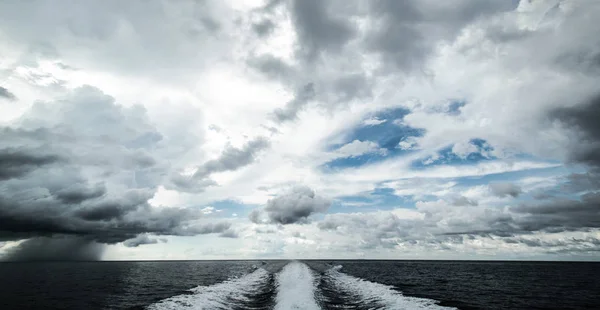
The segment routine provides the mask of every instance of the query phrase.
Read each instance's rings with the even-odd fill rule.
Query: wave
[[[325,272],[325,280],[337,291],[343,292],[347,296],[355,300],[352,304],[360,304],[366,306],[370,309],[403,310],[404,309],[456,309],[449,307],[444,307],[437,304],[438,302],[430,299],[405,296],[390,286],[361,279],[344,273],[340,271],[343,266],[336,266]]]
[[[306,264],[298,262],[292,262],[283,267],[276,277],[276,281],[277,289],[275,310],[291,310],[295,309],[310,310],[319,310],[320,308],[315,298],[316,280],[312,271]]]
[[[265,269],[259,268],[253,272],[239,278],[229,280],[216,284],[208,286],[200,286],[190,290],[192,294],[179,295],[168,298],[151,305],[147,309],[152,310],[179,309],[196,309],[200,310],[205,309],[215,310],[220,309],[233,309],[239,307],[244,307],[245,304],[251,302],[252,298],[260,294],[264,291],[265,287],[269,285],[270,275]]]

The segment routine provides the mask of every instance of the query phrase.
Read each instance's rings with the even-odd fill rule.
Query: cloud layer
[[[0,3],[0,199],[0,256],[6,259],[144,259],[282,257],[351,257],[597,259],[599,234],[600,160],[600,73],[599,2],[594,0],[504,1],[461,0],[450,3],[435,1],[318,1],[314,0],[238,1],[80,1],[70,6],[48,0]]]

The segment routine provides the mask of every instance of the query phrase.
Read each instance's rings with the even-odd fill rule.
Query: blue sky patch
[[[423,136],[425,132],[424,129],[410,127],[394,121],[401,121],[404,117],[410,113],[410,110],[403,108],[395,108],[382,111],[371,116],[380,120],[386,120],[386,122],[374,125],[366,125],[362,124],[349,132],[343,144],[339,145],[334,145],[333,150],[345,144],[349,143],[355,140],[366,141],[374,141],[381,147],[390,150],[397,148],[398,144],[403,138],[412,137],[418,137]]]
[[[365,212],[389,209],[399,208],[403,207],[408,208],[415,208],[415,203],[411,196],[398,196],[394,194],[394,189],[385,187],[377,188],[367,194],[358,196],[350,196],[342,197],[334,201],[330,211],[335,212]]]
[[[558,175],[565,175],[573,171],[564,166],[556,166],[558,167],[536,168],[516,171],[512,171],[500,173],[490,174],[482,176],[461,177],[452,179],[452,180],[457,181],[459,186],[463,186],[470,187],[480,185],[486,185],[495,182],[516,182],[521,179],[528,177],[550,177]]]
[[[366,125],[362,124],[349,131],[343,143],[330,145],[329,151],[334,151],[347,144],[355,140],[375,142],[381,148],[386,150],[386,154],[378,153],[372,153],[349,157],[335,159],[322,165],[324,169],[336,169],[341,168],[356,167],[380,161],[387,158],[406,154],[413,151],[399,148],[399,143],[413,137],[420,137],[425,134],[425,130],[404,125],[401,120],[411,112],[405,108],[395,108],[382,111],[371,116],[372,118],[386,121],[378,124]]]
[[[442,113],[447,114],[452,116],[456,116],[461,114],[461,108],[463,107],[468,103],[464,100],[449,100],[442,105],[436,106],[432,108],[434,113]]]
[[[449,103],[447,113],[450,115],[454,115],[452,116],[458,115],[462,112],[461,111],[460,109],[466,105],[466,101],[462,101],[461,100],[457,101],[452,101]]]
[[[354,156],[335,159],[324,164],[322,167],[326,169],[340,169],[352,167],[356,167],[371,163],[377,162],[386,158],[386,155],[379,153],[369,153],[358,156]]]
[[[245,204],[241,202],[232,199],[223,200],[213,201],[209,205],[213,207],[217,210],[222,210],[227,215],[234,213],[238,214],[240,216],[246,216],[256,205]]]
[[[466,154],[460,155],[453,152],[454,145],[447,146],[437,151],[435,155],[432,155],[422,159],[416,160],[410,166],[417,169],[428,167],[442,165],[466,165],[475,164],[483,161],[496,159],[498,158],[488,153],[493,152],[493,147],[483,139],[476,138],[470,140],[469,143],[474,147],[473,151]]]

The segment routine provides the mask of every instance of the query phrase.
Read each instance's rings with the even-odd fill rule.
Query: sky
[[[418,0],[396,1],[296,0],[68,1],[0,1],[0,260],[139,260],[312,258],[600,260],[600,120],[600,0]]]

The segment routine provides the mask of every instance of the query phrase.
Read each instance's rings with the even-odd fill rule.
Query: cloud
[[[375,117],[372,117],[363,121],[363,124],[367,126],[372,126],[379,125],[388,121],[384,119],[380,119]]]
[[[30,52],[23,55],[26,61],[34,60],[38,57],[60,59],[69,66],[92,71],[99,70],[126,75],[143,76],[148,79],[162,80],[162,84],[170,82],[163,79],[167,75],[171,76],[171,81],[177,80],[182,84],[190,74],[190,67],[200,69],[222,55],[222,49],[230,42],[223,32],[230,24],[226,19],[213,18],[216,12],[222,16],[232,17],[233,12],[225,6],[208,1],[185,1],[174,5],[131,3],[124,7],[106,3],[81,2],[74,6],[57,6],[48,1],[43,0],[35,3],[1,4],[0,9],[0,27],[11,31],[3,31],[8,39],[32,45]],[[147,18],[160,22],[163,26],[147,23]],[[35,16],[36,23],[27,23],[27,17]],[[123,32],[120,28],[126,22],[130,30]],[[179,46],[175,50],[166,47],[175,45]],[[136,14],[141,11],[145,12],[143,17]],[[123,44],[128,44],[127,50],[122,48]],[[61,39],[48,41],[52,37]],[[7,16],[15,17],[8,21]],[[25,11],[32,15],[23,15]],[[35,44],[30,42],[44,42]],[[204,51],[198,53],[199,48]]]
[[[228,229],[224,231],[218,236],[225,238],[238,238],[239,236],[239,235],[235,230],[231,229]]]
[[[4,180],[13,178],[20,177],[37,168],[57,162],[62,159],[56,155],[46,155],[26,152],[27,150],[12,148],[5,148],[0,150],[0,180]],[[5,132],[11,129],[3,129]]]
[[[253,163],[260,152],[270,146],[270,141],[263,137],[258,137],[248,142],[241,148],[236,148],[228,144],[218,158],[206,162],[197,168],[195,172],[190,176],[177,174],[172,177],[172,182],[178,190],[197,192],[204,190],[207,186],[216,185],[216,183],[208,178],[211,174],[220,172],[233,171],[249,165]]]
[[[561,231],[576,230],[588,228],[600,228],[600,212],[597,207],[600,203],[600,193],[595,192],[582,195],[579,200],[560,198],[554,198],[548,201],[534,204],[525,204],[512,207],[511,210],[522,215],[518,220],[518,225],[524,230],[532,231],[536,230],[549,229],[555,231]]]
[[[201,209],[201,212],[204,214],[211,214],[215,212],[215,208],[211,206],[207,206],[207,207]],[[220,210],[216,210],[217,212]]]
[[[341,234],[346,234],[361,238],[361,242],[357,243],[357,247],[369,249],[380,247],[392,247],[398,242],[398,238],[407,237],[411,235],[411,230],[414,231],[419,222],[412,219],[404,219],[391,212],[371,212],[364,214],[359,213],[345,214],[332,214],[326,215],[324,219],[317,223],[318,228],[324,231],[335,231]]]
[[[123,243],[124,246],[129,247],[136,247],[140,245],[149,244],[155,244],[159,242],[159,240],[155,238],[150,238],[148,235],[144,234],[140,234],[134,238],[126,240]]]
[[[453,41],[463,28],[477,19],[513,8],[512,4],[508,1],[478,1],[474,0],[462,1],[454,5],[449,5],[437,2],[423,1],[404,1],[384,0],[369,2],[369,17],[374,20],[373,25],[368,31],[365,42],[369,49],[381,55],[384,64],[393,63],[397,68],[407,70],[420,69],[423,62],[434,50],[434,45],[446,41]]]
[[[55,194],[56,198],[64,203],[69,204],[75,204],[80,203],[84,201],[92,199],[99,198],[106,194],[106,186],[102,183],[97,183],[95,186],[91,187],[84,186],[83,184],[79,183],[57,191]]]
[[[310,215],[317,213],[325,213],[331,205],[331,201],[318,195],[311,189],[305,186],[297,186],[286,192],[268,201],[264,209],[256,209],[251,212],[249,216],[250,220],[255,223],[260,223],[264,222],[261,218],[263,212],[268,217],[268,222],[282,225],[305,222]]]
[[[503,197],[507,196],[518,197],[522,192],[522,190],[518,185],[510,183],[490,183],[489,187],[493,194],[499,197]]]
[[[285,82],[296,77],[297,73],[294,67],[288,64],[282,60],[272,55],[268,54],[264,54],[262,55],[249,57],[247,61],[248,65],[253,68],[256,69],[263,74],[271,78],[280,80]]]
[[[296,92],[294,99],[286,103],[285,107],[276,109],[274,112],[275,117],[278,122],[282,122],[295,120],[298,116],[298,114],[302,109],[315,95],[314,83],[308,83]]]
[[[16,100],[16,96],[7,89],[3,87],[0,86],[0,98],[2,98],[7,100],[12,101]]]
[[[0,242],[6,242],[2,252],[24,239],[76,236],[87,242],[136,244],[165,236],[215,235],[193,237],[195,244],[247,256],[325,253],[351,256],[421,252],[424,258],[437,251],[470,254],[591,250],[598,230],[595,210],[600,181],[598,111],[599,42],[597,17],[600,7],[594,0],[532,1],[458,0],[451,4],[441,1],[270,1],[266,4],[216,1],[133,2],[118,6],[108,2],[81,1],[67,8],[47,0],[0,4],[0,35],[3,39],[0,77],[10,83],[0,90],[0,101],[16,93],[20,104],[0,104]],[[242,204],[263,206],[249,213],[250,222],[220,217],[247,212]],[[142,251],[128,250],[126,255],[148,255],[160,247],[150,245]],[[305,184],[310,187],[279,193],[292,184]],[[325,197],[344,204],[333,209]],[[125,254],[108,245],[115,257]]]
[[[342,146],[336,150],[336,153],[344,157],[354,157],[369,153],[375,152],[379,152],[384,154],[386,153],[385,149],[380,149],[378,144],[374,142],[370,141],[365,141],[355,140],[351,142]]]
[[[596,95],[580,105],[572,107],[563,107],[552,110],[550,114],[550,118],[558,121],[575,135],[573,141],[578,141],[570,147],[570,159],[576,162],[583,163],[600,168],[600,123],[597,121],[600,116],[600,95]]]
[[[188,235],[202,234],[217,233],[223,233],[229,230],[231,226],[231,223],[226,221],[218,221],[220,222],[207,223],[193,227],[190,227],[191,230],[189,231]]]
[[[470,154],[474,153],[478,153],[480,150],[477,146],[472,143],[466,143],[462,142],[464,143],[457,143],[453,145],[452,149],[452,153],[456,154],[459,157],[463,159],[467,158]]]
[[[87,239],[71,236],[58,236],[54,238],[42,237],[36,237],[23,241],[13,248],[9,249],[0,259],[4,261],[95,261],[101,259],[105,246]]]
[[[455,198],[452,202],[453,205],[458,206],[477,206],[478,204],[479,203],[475,200],[473,200],[461,195],[461,196]]]
[[[584,247],[577,251],[579,241],[575,239],[564,239],[564,233],[576,236],[594,236],[600,227],[598,221],[597,211],[592,206],[599,197],[595,196],[586,197],[583,202],[565,200],[548,204],[529,205],[507,208],[497,208],[488,206],[456,205],[449,208],[445,201],[429,202],[419,202],[416,210],[398,209],[383,211],[343,214],[345,213],[329,214],[316,225],[322,232],[331,232],[348,239],[346,251],[394,249],[395,250],[413,250],[426,248],[430,251],[446,251],[453,247],[461,247],[475,240],[491,246],[497,241],[508,243],[522,243],[529,247],[539,247],[541,252],[546,254],[559,249],[572,252],[589,251],[592,240],[584,241]],[[561,242],[555,241],[549,242],[535,241],[542,236],[553,239],[563,238]],[[351,240],[359,240],[352,244]]]
[[[216,172],[231,171],[251,164],[255,159],[258,153],[269,146],[269,142],[266,138],[260,137],[246,143],[243,147],[239,149],[228,145],[217,159],[208,161],[198,168],[194,174],[194,178],[204,178],[211,174]]]
[[[252,28],[256,34],[260,37],[263,37],[269,35],[274,29],[276,25],[270,20],[266,19],[265,20],[252,24]]]
[[[298,39],[298,52],[309,60],[317,57],[322,50],[329,50],[334,51],[342,46],[353,37],[354,31],[350,23],[342,18],[337,18],[331,15],[335,10],[330,10],[329,3],[316,0],[293,0],[290,4],[290,11]]]
[[[172,137],[167,133],[160,133],[147,117],[145,109],[139,106],[124,107],[116,104],[113,98],[92,87],[86,86],[75,90],[61,99],[53,102],[39,102],[9,127],[0,127],[0,238],[7,240],[33,239],[24,242],[10,259],[28,258],[35,249],[64,245],[65,252],[57,256],[69,254],[67,249],[73,248],[75,258],[79,250],[88,253],[88,245],[94,243],[115,243],[129,240],[130,246],[145,241],[144,237],[135,238],[140,234],[150,233],[160,235],[189,235],[224,232],[230,223],[203,223],[201,210],[177,207],[153,207],[148,202],[173,165],[177,163],[177,156],[164,160],[164,154],[174,154],[167,144]],[[224,157],[222,167],[212,163],[210,171],[235,168],[236,162],[248,154],[229,152]],[[65,236],[55,243],[48,237]],[[72,240],[68,235],[79,237]],[[262,145],[258,142],[250,146]]]
[[[255,209],[250,212],[248,217],[251,222],[254,223],[258,224],[263,222],[261,218],[262,216],[262,210],[258,209]]]

